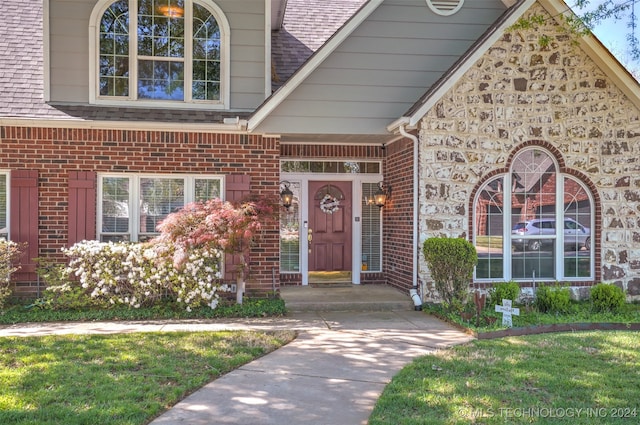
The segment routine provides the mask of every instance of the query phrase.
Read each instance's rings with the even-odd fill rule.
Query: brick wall
[[[389,284],[407,292],[413,285],[413,244],[418,242],[414,236],[413,227],[413,142],[408,139],[401,139],[387,146],[384,168],[385,181],[392,186],[392,196],[390,201],[383,209],[383,254],[384,268],[387,272],[387,280]]]
[[[537,4],[531,10],[547,18],[538,31],[509,31],[460,78],[421,121],[420,240],[436,235],[470,237],[472,200],[476,190],[489,177],[506,171],[513,155],[524,146],[540,146],[550,151],[558,160],[561,171],[576,177],[588,186],[594,194],[595,226],[593,230],[596,272],[595,281],[614,282],[627,290],[632,297],[640,298],[640,218],[640,111],[591,59],[574,44],[568,35],[553,25],[553,19]],[[540,34],[551,36],[551,43],[544,48],[537,42]],[[421,281],[429,281],[428,273],[421,273]],[[419,269],[426,270],[426,265],[422,262]]]
[[[0,127],[0,169],[19,170],[38,170],[39,212],[39,256],[63,261],[60,249],[67,244],[67,231],[68,175],[70,171],[121,172],[129,173],[240,174],[245,173],[251,175],[251,192],[260,195],[277,197],[279,177],[279,139],[233,134],[197,133],[183,132],[17,127]],[[272,290],[273,285],[279,287],[278,275],[279,265],[278,250],[279,236],[276,222],[266,225],[262,241],[251,251],[251,269],[246,291],[253,293],[265,293]],[[39,289],[33,282],[17,283],[17,290],[24,294],[34,294]]]

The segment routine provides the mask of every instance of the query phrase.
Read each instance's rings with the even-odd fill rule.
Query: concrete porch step
[[[322,284],[324,285],[296,286],[285,286],[280,288],[280,294],[285,303],[287,309],[291,312],[332,311],[406,311],[413,310],[413,303],[409,296],[392,287],[385,285],[346,285],[342,284],[338,285]]]

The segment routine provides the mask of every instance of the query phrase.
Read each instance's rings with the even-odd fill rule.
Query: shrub
[[[623,308],[626,302],[626,297],[624,291],[619,287],[612,284],[601,283],[591,287],[591,298],[593,309],[598,312],[618,312]]]
[[[11,286],[11,274],[19,268],[12,263],[18,258],[24,247],[14,242],[3,239],[0,239],[0,310],[3,309],[6,302],[12,293]]]
[[[520,286],[514,280],[509,282],[502,282],[498,283],[490,290],[489,295],[489,307],[492,308],[496,305],[501,305],[503,299],[508,299],[514,301],[517,299],[520,293]]]
[[[77,291],[70,289],[75,285],[81,286],[92,299],[112,304],[124,304],[134,308],[153,305],[163,298],[169,297],[186,306],[187,311],[199,306],[207,305],[213,308],[217,307],[219,295],[215,292],[227,290],[226,286],[219,284],[220,275],[219,266],[221,255],[220,251],[205,247],[191,249],[178,270],[173,265],[174,252],[169,246],[162,250],[153,249],[149,243],[104,243],[96,241],[84,241],[62,251],[70,258],[67,272],[77,278],[78,282],[67,283],[55,289],[60,293],[71,291],[72,298]]]
[[[38,264],[37,273],[40,279],[45,282],[47,286],[43,294],[42,298],[38,299],[33,305],[48,310],[68,310],[66,309],[80,310],[86,308],[105,306],[105,303],[96,298],[92,298],[89,291],[71,280],[69,276],[69,271],[66,265],[54,262],[46,259],[36,258]]]
[[[554,286],[540,286],[536,291],[534,304],[538,311],[543,312],[553,312],[560,313],[569,311],[570,307],[570,293],[569,288]]]
[[[468,289],[473,270],[477,262],[477,253],[475,247],[465,239],[457,238],[436,238],[428,238],[423,245],[423,253],[436,287],[446,306],[451,307],[464,305],[468,294]]]

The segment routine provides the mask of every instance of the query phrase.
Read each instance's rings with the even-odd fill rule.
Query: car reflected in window
[[[519,222],[514,225],[511,232],[513,236],[511,241],[514,250],[526,250],[537,251],[545,245],[549,245],[554,243],[556,234],[556,219],[533,219],[523,222]],[[564,221],[564,244],[565,250],[590,250],[590,228],[586,227],[572,219],[566,218]]]

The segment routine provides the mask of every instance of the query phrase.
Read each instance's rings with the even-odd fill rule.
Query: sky
[[[599,23],[593,30],[594,33],[598,38],[623,64],[629,68],[640,70],[640,60],[631,61],[631,57],[627,52],[628,45],[627,36],[629,32],[628,24],[629,20],[629,16],[625,16],[620,20],[611,19]],[[640,1],[636,5],[636,21],[638,25],[636,29],[636,37],[640,40]],[[593,4],[601,3],[603,1],[592,1]],[[576,9],[578,14],[581,12]]]

